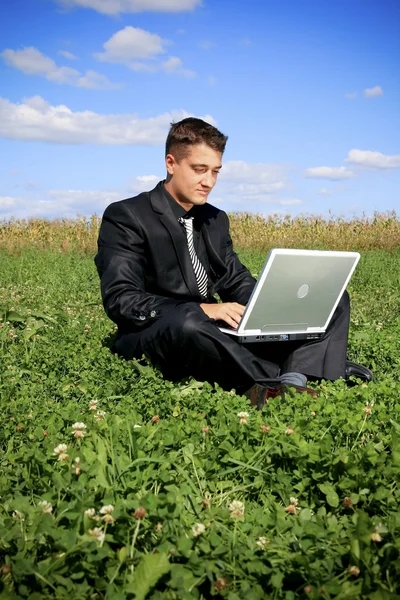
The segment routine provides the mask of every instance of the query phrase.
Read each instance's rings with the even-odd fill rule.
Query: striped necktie
[[[186,234],[188,247],[191,260],[196,279],[200,294],[204,297],[207,297],[207,293],[208,281],[207,274],[195,251],[193,240],[193,217],[185,218],[181,217],[177,220],[184,226]]]

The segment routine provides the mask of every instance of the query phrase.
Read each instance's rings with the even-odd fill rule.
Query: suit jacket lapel
[[[160,220],[169,232],[178,260],[182,272],[182,276],[192,296],[199,296],[199,291],[188,249],[186,240],[181,228],[170,207],[161,187],[164,183],[160,182],[154,190],[152,190],[150,197],[153,208],[159,215]],[[162,247],[160,250],[163,251]]]

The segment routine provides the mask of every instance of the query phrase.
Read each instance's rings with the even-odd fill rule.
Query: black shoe
[[[345,375],[345,379],[350,385],[354,385],[354,382],[348,380],[352,376],[358,378],[365,382],[369,382],[373,381],[373,375],[371,371],[366,367],[360,364],[347,360],[346,362]]]

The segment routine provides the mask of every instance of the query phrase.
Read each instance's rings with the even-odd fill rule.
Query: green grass
[[[377,382],[348,389],[342,381],[324,384],[321,398],[299,397],[284,406],[274,399],[261,413],[248,406],[246,399],[194,381],[171,384],[143,362],[125,362],[110,354],[107,344],[116,329],[105,316],[99,300],[99,283],[92,258],[81,254],[24,250],[20,255],[1,255],[0,322],[1,365],[0,370],[1,417],[0,424],[0,597],[39,599],[133,598],[174,599],[225,597],[233,600],[267,598],[395,598],[400,592],[400,518],[398,482],[400,475],[400,291],[400,252],[371,251],[364,253],[351,283],[352,317],[348,356],[373,368]],[[239,254],[252,273],[258,274],[265,255],[251,250]],[[232,517],[229,506],[234,500],[244,503],[244,516]],[[112,523],[106,524],[99,510],[104,505],[113,505]],[[74,438],[72,425],[78,421],[86,425],[84,438]],[[67,444],[67,460],[59,461],[53,450],[60,444]],[[249,412],[248,423],[240,425],[238,412]],[[103,541],[94,539],[95,527],[106,533]],[[195,537],[192,527],[204,524],[204,532]],[[147,511],[143,519],[134,515],[140,505]],[[94,507],[98,522],[84,513]],[[52,505],[52,513],[45,513],[44,501]],[[90,402],[97,400],[96,410],[90,410]]]

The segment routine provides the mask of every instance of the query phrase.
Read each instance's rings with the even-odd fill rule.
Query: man
[[[291,342],[241,345],[218,329],[217,321],[236,328],[255,285],[255,280],[233,251],[227,214],[207,203],[208,196],[216,183],[227,138],[214,127],[197,118],[187,118],[171,126],[166,142],[166,160],[167,179],[161,182],[151,191],[110,205],[105,211],[101,225],[95,262],[101,279],[101,292],[106,313],[119,327],[113,350],[126,359],[140,358],[143,354],[169,378],[175,380],[190,376],[247,394],[253,404],[261,408],[267,397],[281,394],[293,387],[299,391],[316,392],[306,387],[306,379],[336,379],[354,374],[370,380],[370,372],[358,365],[346,365],[346,356],[349,319],[349,297],[344,293],[323,340],[306,343]],[[217,303],[214,294],[219,294],[222,303]]]

